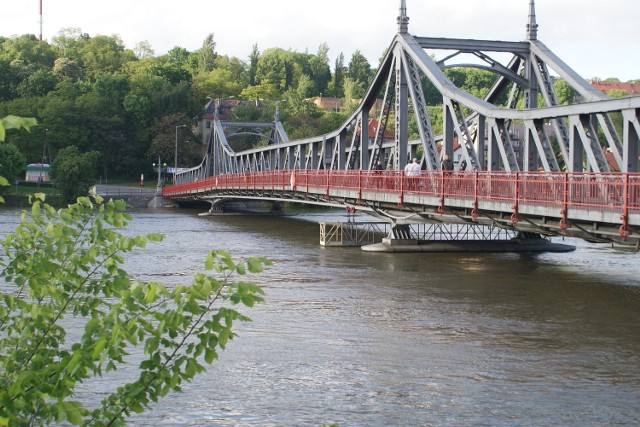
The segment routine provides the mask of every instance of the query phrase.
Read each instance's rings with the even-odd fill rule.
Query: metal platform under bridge
[[[404,253],[411,252],[568,252],[575,250],[575,246],[555,242],[536,233],[526,233],[491,227],[472,225],[416,224],[391,228],[389,224],[384,222],[349,221],[345,222],[320,222],[320,245],[331,247],[348,247],[359,246],[363,251],[372,252]]]

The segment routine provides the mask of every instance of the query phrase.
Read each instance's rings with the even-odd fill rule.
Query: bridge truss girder
[[[200,166],[178,175],[180,183],[193,178],[220,174],[285,169],[340,170],[371,169],[376,159],[385,159],[387,168],[402,169],[409,159],[420,156],[423,169],[435,170],[440,168],[440,161],[445,153],[452,155],[457,142],[470,170],[530,171],[534,170],[578,172],[582,171],[605,172],[616,169],[622,172],[639,172],[640,97],[613,99],[593,88],[538,39],[532,0],[527,28],[528,40],[518,42],[421,37],[408,34],[408,20],[402,1],[399,31],[392,41],[362,102],[340,127],[333,132],[296,141],[289,141],[280,121],[264,124],[241,124],[246,128],[272,128],[270,142],[265,146],[235,153],[227,140],[235,134],[228,129],[241,125],[215,121],[207,155]],[[483,99],[458,88],[443,71],[449,67],[473,67],[491,71],[497,76],[494,84]],[[551,72],[564,79],[580,97],[569,105],[559,105]],[[378,118],[378,128],[374,135],[369,135],[368,117],[379,99],[384,106]],[[524,128],[523,150],[515,151],[513,130],[516,123]],[[432,86],[441,96],[437,103],[429,106],[424,90],[424,84]],[[429,108],[442,108],[442,122],[431,123]],[[389,121],[394,129],[394,141],[386,141],[382,137]],[[439,60],[434,59],[427,51],[454,52]],[[481,63],[453,62],[464,56],[470,56]],[[410,140],[409,123],[414,123],[418,140]],[[495,58],[497,54],[511,57],[503,63]],[[440,135],[435,135],[434,128],[443,130]]]

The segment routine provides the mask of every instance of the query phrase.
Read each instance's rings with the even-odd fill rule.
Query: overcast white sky
[[[156,0],[43,0],[43,38],[49,41],[61,28],[75,27],[92,36],[118,34],[129,49],[141,41],[148,41],[158,56],[177,45],[191,51],[198,49],[207,35],[213,32],[218,53],[246,60],[256,42],[260,51],[274,47],[314,53],[322,42],[329,44],[332,70],[335,56],[343,52],[347,63],[356,49],[360,50],[373,66],[377,66],[378,59],[397,31],[399,0],[188,0],[184,1]],[[632,0],[536,0],[536,14],[539,27],[538,38],[585,79],[616,77],[623,81],[640,78],[640,1]],[[410,34],[420,36],[518,41],[524,40],[530,0],[406,0]],[[2,15],[0,35],[7,37],[25,34],[39,34],[39,0],[0,0]]]

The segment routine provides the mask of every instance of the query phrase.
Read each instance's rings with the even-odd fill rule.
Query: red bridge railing
[[[449,197],[503,201],[507,200],[558,206],[567,204],[571,207],[587,207],[608,210],[619,210],[625,206],[631,211],[640,211],[640,174],[610,173],[606,174],[596,173],[480,172],[452,172],[448,174],[437,171],[422,171],[416,176],[407,176],[401,171],[386,171],[379,173],[372,171],[334,171],[284,170],[218,176],[163,188],[163,195],[167,197],[180,196],[219,189],[258,190],[270,189],[279,190],[291,190],[294,185],[296,191],[305,191],[306,187],[323,188],[339,188],[363,191],[375,191],[391,193],[410,193]]]
[[[314,170],[282,170],[217,176],[163,188],[164,197],[184,197],[224,190],[271,190],[306,192],[312,187],[316,193],[321,188],[328,194],[330,189],[341,189],[356,190],[360,195],[364,190],[396,194],[401,204],[408,194],[420,194],[439,197],[443,201],[448,198],[469,199],[477,206],[478,201],[493,201],[512,202],[517,212],[518,205],[525,203],[548,207],[558,207],[562,213],[577,208],[620,213],[622,225],[626,231],[629,214],[640,214],[640,173],[578,173],[454,171],[450,172],[434,171],[421,171],[415,176],[408,176],[402,171],[336,171]]]

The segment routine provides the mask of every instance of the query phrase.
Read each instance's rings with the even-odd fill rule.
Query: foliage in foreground
[[[0,142],[4,142],[7,129],[24,129],[29,131],[31,127],[37,125],[37,121],[32,118],[25,118],[9,115],[0,120]],[[12,159],[10,158],[14,156],[9,156],[5,154],[0,159],[0,170],[5,172],[14,170],[16,158]],[[0,175],[0,187],[5,187],[10,184],[4,176]],[[4,199],[0,196],[0,203],[4,203]],[[8,178],[14,178],[10,174]]]
[[[0,275],[0,426],[37,425],[66,422],[76,425],[122,425],[130,414],[142,412],[159,399],[205,370],[204,364],[211,364],[234,335],[232,328],[234,321],[250,320],[232,307],[242,304],[249,307],[262,300],[262,290],[257,285],[235,279],[248,273],[259,273],[270,261],[253,257],[238,263],[227,252],[214,250],[205,258],[204,273],[196,274],[192,284],[169,289],[157,282],[134,282],[121,267],[125,253],[163,239],[158,233],[127,238],[118,232],[130,220],[123,201],[81,198],[67,208],[57,211],[45,203],[43,195],[37,195],[29,212],[24,212],[15,233],[1,240]],[[100,403],[77,402],[76,387],[90,378],[112,376],[119,367],[131,366],[133,353],[139,361],[138,376],[114,389]]]

